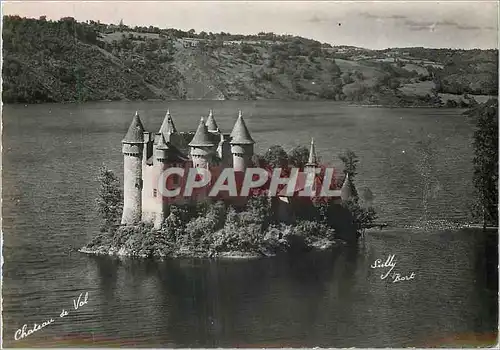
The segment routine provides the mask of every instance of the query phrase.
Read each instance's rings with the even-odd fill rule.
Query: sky
[[[146,26],[153,25],[161,28],[194,29],[198,32],[228,32],[234,34],[255,34],[261,31],[297,35],[336,45],[348,45],[376,49],[401,47],[464,48],[498,48],[498,1],[454,1],[450,0],[436,1],[297,1],[164,1],[160,2],[146,1],[115,1],[63,1],[8,1],[2,2],[3,15],[17,15],[37,18],[44,15],[53,20],[68,16],[73,17],[79,21],[92,20],[117,24],[121,21],[130,26],[141,25]]]

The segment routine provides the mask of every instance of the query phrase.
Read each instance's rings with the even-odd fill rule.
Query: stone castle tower
[[[142,209],[142,198],[141,200],[143,186],[142,173],[142,165],[144,145],[144,128],[137,112],[136,113],[125,137],[122,142],[122,152],[124,156],[124,196],[123,211],[121,224],[135,224],[141,221]]]
[[[190,148],[190,153],[193,167],[198,168],[208,168],[213,161],[215,154],[215,147],[216,143],[214,142],[213,138],[209,132],[203,118],[201,118],[200,122],[193,138],[189,144]]]
[[[240,110],[238,118],[236,122],[230,135],[231,139],[230,143],[231,147],[231,151],[233,158],[233,167],[235,171],[245,171],[245,170],[250,162],[253,155],[255,141],[251,137],[249,132],[243,119],[241,111]]]
[[[137,112],[134,117],[126,135],[122,142],[124,159],[124,205],[121,223],[125,225],[133,225],[142,222],[152,223],[156,228],[160,228],[164,220],[168,216],[169,204],[161,194],[158,185],[158,180],[165,169],[172,168],[181,168],[200,167],[208,169],[213,166],[232,167],[236,170],[243,171],[250,165],[254,142],[248,130],[240,112],[231,134],[223,134],[220,130],[211,111],[206,121],[202,117],[194,134],[189,132],[179,132],[176,128],[171,114],[168,110],[158,133],[146,132]],[[181,186],[184,179],[180,176],[173,175],[168,177],[166,188],[168,189],[170,185]],[[181,202],[189,199],[179,198]]]

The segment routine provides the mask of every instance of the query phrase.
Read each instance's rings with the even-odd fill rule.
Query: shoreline
[[[352,103],[352,101],[337,101],[321,99],[308,100],[294,99],[259,99],[255,100],[237,99],[226,99],[222,100],[216,99],[175,99],[155,99],[133,100],[126,99],[120,100],[100,100],[78,101],[43,102],[37,103],[3,103],[4,106],[23,106],[49,105],[53,104],[72,105],[81,105],[91,103],[100,103],[107,102],[111,103],[128,102],[136,102],[140,103],[145,102],[194,102],[231,101],[231,102],[241,101],[245,102],[254,101],[254,102],[261,101],[299,102],[308,102],[312,103],[317,102],[327,102],[345,105],[349,107],[378,108],[391,108],[412,109],[416,108],[425,109],[425,108],[432,109],[438,109],[463,110],[468,108],[458,106],[454,107],[450,107],[445,105],[416,105],[412,106],[395,104],[374,104]]]
[[[366,233],[375,233],[390,230],[432,230],[441,231],[445,230],[476,229],[482,229],[483,225],[479,223],[428,223],[430,224],[418,226],[418,225],[393,226],[389,224],[385,224],[383,227],[379,227],[379,225],[373,226],[375,227],[366,228]],[[486,230],[499,230],[499,227],[493,226],[486,226]]]
[[[273,252],[264,250],[248,252],[236,250],[215,252],[208,250],[197,250],[184,247],[173,251],[166,252],[162,254],[153,254],[151,255],[141,254],[136,250],[123,247],[112,246],[105,244],[95,246],[90,248],[86,245],[80,248],[75,248],[74,250],[84,254],[98,256],[108,256],[118,258],[145,259],[159,260],[170,259],[216,259],[239,260],[249,260],[274,257],[278,255],[283,255],[294,254],[294,251],[283,251]],[[465,229],[483,229],[482,224],[459,224],[446,227],[431,227],[427,228],[423,227],[396,227],[388,225],[381,228],[367,228],[365,234],[374,234],[388,230],[393,231],[394,229],[407,230],[428,230],[430,229],[440,231],[452,229],[458,230]],[[308,246],[308,249],[302,250],[301,253],[306,253],[326,251],[345,246],[351,245],[342,239],[335,238],[333,239],[321,239]],[[498,227],[491,226],[486,226],[487,232],[498,231]],[[356,244],[364,238],[357,238]]]
[[[80,253],[97,256],[108,256],[123,259],[121,258],[162,260],[165,259],[211,259],[234,260],[249,260],[274,257],[278,255],[282,255],[293,254],[293,251],[270,252],[262,250],[258,252],[248,252],[236,250],[232,251],[223,251],[219,252],[207,251],[198,251],[187,249],[182,249],[167,254],[157,255],[159,254],[150,255],[140,254],[134,250],[124,248],[112,247],[105,245],[100,245],[92,248],[85,246],[75,250]],[[324,239],[310,246],[308,250],[304,250],[303,253],[318,252],[330,250],[338,247],[347,246],[347,242],[339,239],[328,240]]]
[[[91,248],[83,247],[77,250],[80,253],[99,256],[108,256],[120,258],[158,259],[163,259],[167,258],[171,259],[186,258],[221,259],[230,259],[239,260],[256,259],[264,257],[270,257],[274,255],[268,255],[236,251],[228,252],[222,252],[216,255],[213,255],[208,252],[181,251],[173,254],[161,256],[150,256],[139,254],[133,251],[124,249],[118,249],[114,247],[110,247],[98,246],[99,247]]]

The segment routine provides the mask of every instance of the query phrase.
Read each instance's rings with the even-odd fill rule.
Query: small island
[[[339,157],[344,162],[344,175],[340,182],[334,170],[320,165],[313,139],[309,148],[299,146],[286,153],[280,145],[272,146],[262,157],[254,153],[254,142],[240,111],[231,133],[226,135],[219,130],[212,110],[205,121],[203,117],[195,132],[178,132],[168,111],[158,133],[146,132],[137,112],[121,144],[124,157],[124,177],[123,192],[115,174],[103,167],[99,175],[100,188],[97,206],[103,221],[101,230],[80,252],[86,253],[147,258],[206,257],[248,258],[276,255],[282,253],[329,249],[336,246],[353,244],[365,228],[372,226],[376,217],[375,210],[359,197],[353,181],[358,160],[353,151],[347,151]],[[213,178],[202,185],[203,172]],[[232,182],[236,188],[233,194],[229,186]],[[284,180],[294,178],[293,184]],[[176,195],[165,195],[176,191]]]

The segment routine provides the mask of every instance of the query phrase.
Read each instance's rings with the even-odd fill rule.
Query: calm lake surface
[[[472,189],[472,124],[457,110],[362,108],[333,103],[261,101],[257,102],[192,101],[188,102],[114,102],[77,105],[3,106],[3,228],[4,232],[3,301],[3,344],[8,347],[53,346],[216,347],[309,346],[348,347],[387,347],[456,345],[465,339],[477,342],[496,337],[498,311],[497,292],[496,261],[485,257],[498,248],[487,249],[487,236],[475,229],[453,229],[454,225],[470,222],[468,211]],[[358,190],[371,189],[380,220],[391,225],[390,229],[371,232],[357,248],[339,248],[333,252],[245,261],[182,260],[160,262],[127,260],[88,256],[71,250],[83,246],[98,230],[98,219],[93,207],[98,187],[95,178],[99,167],[104,164],[123,177],[121,143],[135,111],[139,111],[146,130],[158,130],[168,107],[179,131],[195,130],[200,118],[212,107],[221,131],[230,132],[240,108],[256,143],[256,152],[263,153],[271,145],[280,144],[287,150],[298,145],[308,145],[313,136],[323,163],[341,167],[336,154],[348,148],[355,151],[360,160],[356,183]],[[370,269],[376,259],[387,259],[389,254],[395,254],[395,271],[403,275],[416,274],[413,280],[395,283],[379,276],[388,269]],[[25,324],[30,328],[52,318],[54,322],[23,340],[14,341],[14,333]],[[75,310],[72,300],[88,291],[88,302]],[[64,308],[69,314],[63,318],[59,316]]]

